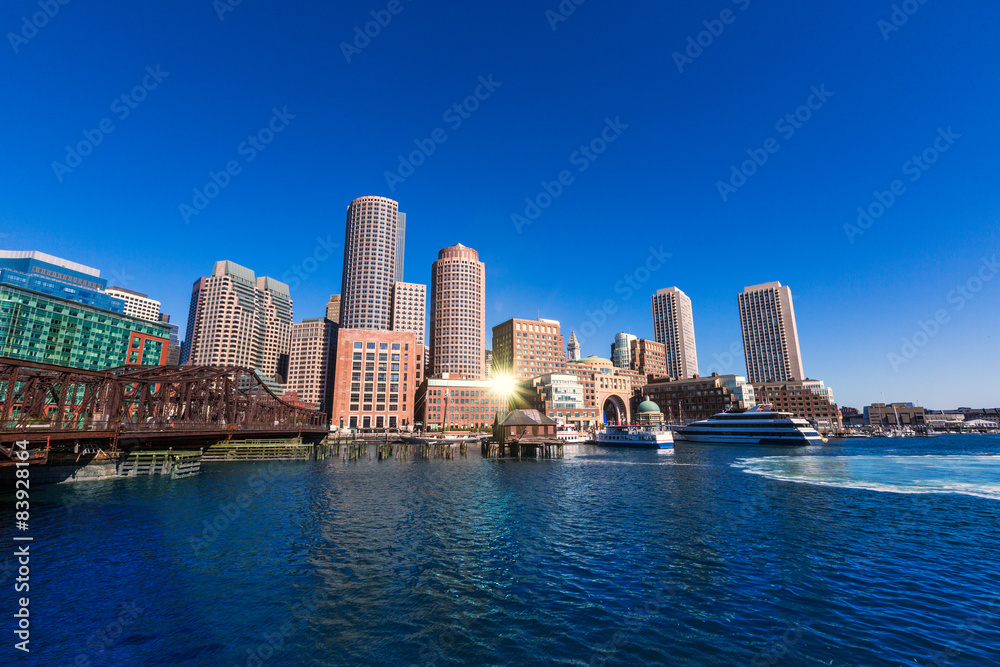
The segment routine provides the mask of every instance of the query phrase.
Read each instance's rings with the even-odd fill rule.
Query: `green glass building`
[[[169,344],[169,325],[140,319],[123,314],[121,301],[103,293],[104,283],[97,270],[36,252],[0,251],[0,356],[42,363],[92,370],[101,370],[124,365],[165,365]]]
[[[169,334],[167,326],[6,285],[0,283],[0,356],[91,370],[100,370],[128,364],[156,365],[166,362]]]

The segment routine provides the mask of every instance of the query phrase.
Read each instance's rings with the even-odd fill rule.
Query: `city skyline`
[[[412,0],[103,2],[8,0],[0,11],[6,122],[0,128],[0,485],[9,497],[12,652],[59,665],[567,665],[990,664],[1000,652],[994,516],[1000,499],[1000,364],[1000,165],[998,1],[766,2],[416,1]]]
[[[256,278],[252,278],[254,271],[241,266],[231,260],[220,260],[215,263],[213,274],[220,271],[224,274],[228,274],[232,270],[247,273],[249,278],[254,282],[257,290],[264,290],[267,296],[265,310],[274,311],[274,306],[271,302],[271,291],[276,287],[281,293],[288,292],[288,286],[272,278],[263,276]],[[703,373],[701,377],[710,376],[714,373],[721,375],[731,375],[744,376],[751,382],[752,371],[746,364],[745,357],[741,356],[738,359],[735,344],[723,355],[715,355],[715,367],[711,367]],[[101,273],[100,269],[89,267],[69,259],[59,258],[43,251],[33,250],[19,250],[15,251],[3,251],[14,256],[30,256],[46,258],[50,261],[56,261],[63,265],[75,267],[98,274],[94,277],[104,281],[105,279],[99,277]],[[790,303],[791,299],[790,287],[786,285],[781,285],[779,280],[747,287],[737,295],[741,301],[748,292],[780,292]],[[635,342],[652,341],[641,336],[620,332],[610,337],[611,345],[610,355],[607,351],[603,354],[598,350],[583,353],[581,357],[597,357],[611,360],[614,356],[615,341],[624,336],[630,341]],[[109,286],[107,290],[109,294],[121,299],[128,314],[130,306],[126,300],[124,292],[140,297],[141,301],[156,302],[145,294],[122,288]],[[283,334],[287,337],[289,323],[297,319],[299,323],[324,319],[324,315],[312,316],[307,313],[296,318],[290,317],[290,313],[281,319],[290,321],[282,325],[285,330]],[[270,349],[274,346],[262,344],[261,353],[264,354],[264,347],[268,348],[270,358],[266,360],[261,370],[268,369],[275,370],[279,368],[276,350]],[[199,285],[205,286],[212,276],[199,278],[195,281],[193,294],[190,303],[190,313],[197,312],[196,304],[198,303],[197,294],[199,290]],[[914,403],[928,408],[945,409],[959,407],[958,403],[951,405],[927,405],[920,401],[916,401],[904,395],[889,399],[891,402],[900,397],[906,403]],[[461,253],[472,253],[471,257],[478,257],[478,253],[473,249],[467,248],[461,244],[442,249],[436,262],[441,260],[440,254],[450,250],[457,250]],[[793,350],[795,350],[793,365],[797,362],[796,368],[802,369],[801,354],[798,350],[798,337],[796,333],[794,341]],[[839,404],[849,406],[859,405],[863,406],[877,403],[876,399],[863,399],[855,402],[845,401]],[[414,332],[419,338],[420,332],[419,327],[409,328],[394,328],[390,326],[383,331]],[[190,352],[189,340],[183,340],[184,347],[171,353],[171,357],[182,354],[180,349],[185,349],[186,354]],[[396,285],[407,289],[416,288],[422,290],[425,286],[408,283],[393,283]],[[817,380],[828,385],[833,386],[831,382],[820,377],[806,374],[802,379]],[[570,355],[569,342],[571,338],[567,337],[563,349],[564,362]],[[791,331],[797,332],[794,309],[789,308],[791,315]],[[431,310],[431,302],[426,303],[426,318],[430,322]],[[669,290],[661,289],[651,296],[654,300]],[[327,307],[338,295],[333,295],[324,306],[324,311],[328,313]],[[364,327],[353,327],[361,331],[378,331],[378,329],[368,329]],[[559,321],[541,318],[536,321],[549,321],[560,325]],[[275,313],[271,312],[268,322],[273,320],[276,324]],[[976,401],[965,402],[970,406],[979,405]],[[684,297],[684,293],[674,288],[669,288]],[[134,310],[136,306],[131,306],[133,316],[139,316]],[[289,293],[290,301],[294,301],[294,295]],[[492,328],[487,317],[487,329]],[[744,307],[738,304],[737,313]],[[175,322],[170,325],[175,328],[179,326]],[[790,374],[786,377],[800,379]],[[150,321],[162,321],[161,317]],[[276,335],[277,331],[265,335]],[[481,376],[486,377],[485,368]],[[432,372],[430,377],[434,377],[437,373]],[[289,391],[294,391],[294,387],[289,387]],[[758,378],[757,382],[763,382],[763,379]],[[523,321],[532,321],[514,317]],[[287,366],[287,354],[284,362]],[[573,335],[575,339],[575,331],[571,331]],[[484,349],[486,344],[487,338],[484,342]],[[655,317],[653,326],[655,330]],[[736,368],[737,363],[741,368]],[[446,370],[438,372],[450,372]],[[745,340],[742,346],[745,347]],[[741,329],[743,325],[741,320]]]
[[[180,2],[171,11],[135,5],[109,17],[88,6],[64,10],[10,57],[9,83],[27,96],[12,107],[0,232],[3,249],[37,249],[99,267],[110,283],[151,295],[184,331],[187,295],[159,287],[191,281],[221,256],[290,284],[298,317],[319,316],[340,283],[344,207],[357,196],[385,196],[400,202],[407,215],[407,282],[430,284],[430,264],[439,248],[460,242],[479,251],[486,268],[488,327],[516,316],[555,318],[580,338],[583,353],[604,355],[618,330],[651,339],[647,298],[659,288],[682,284],[696,309],[700,372],[745,372],[735,296],[745,285],[777,280],[795,290],[799,334],[809,374],[827,382],[847,406],[893,397],[932,406],[1000,403],[996,387],[971,369],[994,359],[998,293],[994,251],[1000,245],[999,212],[989,192],[998,174],[990,152],[999,131],[970,76],[992,53],[984,42],[961,38],[966,25],[996,23],[1000,7],[970,2],[940,22],[929,5],[887,38],[878,27],[889,8],[871,5],[845,14],[834,6],[795,9],[751,3],[691,64],[674,59],[714,16],[703,7],[642,7],[663,20],[639,21],[611,8],[587,4],[553,27],[540,7],[488,7],[475,17],[496,27],[469,50],[470,8],[457,4],[432,12],[411,5],[349,62],[338,46],[370,18],[371,7],[253,7],[243,3],[220,19],[205,3]],[[66,156],[106,119],[115,127],[88,155]],[[950,76],[936,76],[934,104],[926,104],[926,75],[945,61],[956,64]],[[614,34],[627,29],[642,58],[618,56]],[[420,51],[430,34],[442,53],[470,53],[467,58],[434,58]],[[246,47],[259,39],[295,45],[287,51],[263,53]],[[500,35],[523,34],[530,53],[515,55]],[[556,74],[536,63],[556,63],[567,52],[580,55]],[[136,229],[157,229],[157,243],[136,243]],[[161,29],[139,40],[130,26],[152,23]],[[14,30],[28,9],[12,7],[6,22]],[[134,109],[119,98],[141,86]],[[806,40],[802,25],[828,26]],[[605,242],[619,229],[629,247]],[[108,35],[107,45],[91,48],[93,34]],[[551,271],[521,272],[549,261]],[[332,39],[320,26],[341,26]],[[198,211],[183,218],[181,204]]]

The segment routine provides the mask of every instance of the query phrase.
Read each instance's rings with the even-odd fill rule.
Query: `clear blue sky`
[[[9,0],[0,12],[3,104],[0,246],[47,252],[95,266],[109,279],[157,298],[184,330],[191,283],[223,258],[285,280],[318,248],[317,237],[342,245],[345,207],[357,195],[391,195],[408,215],[406,278],[426,283],[438,249],[459,242],[478,249],[487,267],[487,326],[514,316],[555,318],[578,333],[609,298],[615,312],[585,340],[583,352],[603,355],[620,329],[652,338],[649,293],[676,284],[692,298],[701,370],[744,373],[736,295],[745,286],[777,279],[793,289],[805,371],[833,386],[839,403],[858,406],[885,398],[936,407],[1000,405],[998,341],[1000,274],[968,299],[949,293],[978,274],[982,260],[1000,252],[998,82],[1000,5],[983,0],[955,4],[929,0],[891,32],[892,2],[805,3],[719,0],[697,3],[584,1],[565,21],[553,19],[559,2],[399,2],[390,22],[346,59],[343,46],[390,2],[242,2],[218,17],[225,0],[68,2],[36,32],[22,24],[40,9],[36,1]],[[296,319],[319,315],[340,284],[341,256],[336,253],[292,286]],[[187,225],[178,209],[232,160],[241,171]],[[565,169],[573,179],[533,223],[517,232],[511,218]],[[384,175],[439,127],[446,138],[404,182],[389,185]],[[724,202],[717,183],[766,144],[777,151]],[[70,173],[52,166],[105,119],[115,127]],[[861,235],[844,230],[896,180],[900,195]],[[285,108],[294,116],[261,152],[239,146]],[[672,255],[630,296],[620,279],[633,275],[659,247]],[[491,77],[498,85],[466,118],[444,113]],[[615,139],[594,160],[573,152],[600,136],[609,118],[628,126],[605,133]],[[953,134],[927,171],[906,162],[934,146],[940,128]],[[902,344],[943,309],[942,324],[910,351]],[[798,127],[775,123],[810,101],[816,107]],[[146,81],[142,102],[114,101]],[[676,58],[707,29],[689,63]]]

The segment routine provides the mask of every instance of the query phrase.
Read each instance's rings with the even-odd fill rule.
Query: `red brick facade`
[[[424,348],[416,343],[416,335],[412,332],[377,330],[341,329],[338,334],[335,371],[333,405],[331,420],[332,425],[354,428],[411,428],[414,421],[414,396],[423,376]]]

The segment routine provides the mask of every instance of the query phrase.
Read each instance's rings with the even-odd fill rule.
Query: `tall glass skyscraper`
[[[637,336],[625,332],[621,332],[615,335],[615,340],[611,347],[612,355],[612,361],[615,367],[625,369],[631,368],[631,342],[637,340]]]

